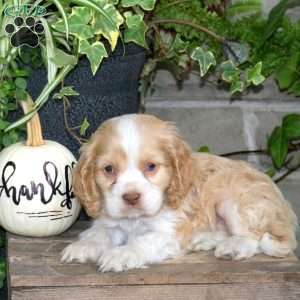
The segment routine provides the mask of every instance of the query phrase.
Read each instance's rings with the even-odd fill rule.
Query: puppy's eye
[[[154,163],[150,162],[146,164],[146,172],[153,172],[157,169],[157,165]]]
[[[108,174],[110,175],[114,173],[114,167],[111,165],[107,165],[104,167],[104,171]]]

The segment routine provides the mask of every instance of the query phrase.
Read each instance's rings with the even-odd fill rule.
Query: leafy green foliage
[[[67,19],[69,24],[69,29],[70,33],[80,40],[85,40],[93,37],[93,31],[89,23],[91,21],[92,17],[92,13],[90,9],[86,7],[74,7],[69,15]],[[65,21],[61,20],[54,24],[53,23],[53,28],[59,31],[64,32],[65,28],[64,22]]]
[[[80,135],[83,136],[86,134],[86,130],[90,127],[90,123],[88,122],[87,118],[84,118],[84,119],[81,125],[80,126]]]
[[[202,77],[207,73],[210,68],[211,67],[216,65],[216,61],[214,56],[212,52],[210,51],[206,51],[202,48],[200,47],[196,47],[192,53],[191,56],[192,59],[198,61],[200,68],[200,76]]]
[[[222,79],[227,82],[230,83],[240,78],[240,70],[235,66],[233,62],[229,60],[221,64],[222,75]]]
[[[65,97],[73,96],[77,96],[80,94],[74,90],[73,87],[74,86],[65,86],[63,87],[62,87],[60,91],[58,92],[60,93],[56,93],[53,95],[53,99],[58,99],[60,100],[64,98]]]
[[[0,150],[4,147],[8,146],[16,142],[23,137],[23,129],[13,130],[7,133],[6,134],[5,130],[11,123],[9,118],[9,114],[17,109],[17,102],[25,99],[26,95],[25,91],[27,87],[26,77],[29,75],[29,71],[26,69],[22,69],[15,65],[11,67],[7,65],[0,65],[2,68],[2,72],[0,72]]]
[[[232,61],[227,61],[223,63],[220,65],[222,72],[222,79],[226,82],[230,84],[230,89],[231,93],[233,93],[242,92],[244,88],[244,84],[241,80],[241,72],[235,65]]]
[[[298,114],[289,114],[283,118],[282,124],[283,130],[284,128],[284,133],[286,137],[289,141],[300,139],[300,115]]]
[[[260,85],[265,79],[265,77],[261,74],[262,68],[262,62],[258,62],[256,65],[250,68],[246,69],[246,80],[248,85],[252,84],[256,86]]]
[[[278,167],[278,169],[282,167],[286,159],[288,151],[288,140],[285,135],[282,127],[277,126],[273,131],[268,141],[268,149],[271,156],[274,164],[277,169]]]
[[[145,35],[147,30],[147,26],[143,20],[143,17],[140,15],[135,15],[129,12],[125,13],[126,21],[126,26],[125,33],[124,38],[125,36],[125,42],[134,42],[139,45],[146,48],[148,47],[146,42]]]
[[[94,42],[93,44],[89,44],[89,42],[85,40],[81,40],[79,44],[79,52],[86,55],[90,62],[93,75],[95,75],[103,59],[108,56],[105,48],[102,42],[98,41]]]
[[[102,62],[108,55],[108,44],[113,52],[119,39],[126,42],[133,42],[146,48],[147,46],[145,35],[148,28],[144,20],[148,12],[154,8],[156,0],[145,0],[141,1],[129,0],[73,0],[69,1],[63,0],[32,0],[31,4],[46,5],[48,14],[40,18],[45,30],[44,34],[40,36],[40,49],[34,49],[34,51],[42,53],[43,62],[48,74],[48,83],[36,100],[32,112],[5,128],[6,131],[10,130],[25,123],[48,100],[50,94],[64,79],[68,74],[76,65],[81,57],[86,56],[89,61],[93,75],[99,70]],[[7,63],[7,58],[9,58],[9,64],[15,64],[15,60],[19,58],[19,52],[10,45],[8,37],[4,32],[0,32],[1,45],[0,48],[0,58],[3,62],[0,61],[0,71],[2,64]],[[18,101],[24,99],[26,88],[24,83],[17,81],[17,90],[15,94]],[[0,31],[2,31],[9,19],[5,15],[0,21]],[[8,0],[5,5],[13,5],[15,0]],[[123,30],[125,36],[121,36],[121,29]],[[127,17],[125,22],[125,13]]]
[[[210,153],[211,152],[209,147],[206,145],[202,146],[196,151],[200,152],[205,153]]]
[[[289,0],[280,0],[278,4],[271,10],[264,32],[263,36],[262,43],[265,43],[273,34],[279,27],[281,25],[282,19],[288,7],[288,4]]]
[[[117,9],[113,5],[109,4],[108,4],[103,7],[103,8],[107,13],[116,25],[114,29],[112,27],[104,18],[103,19],[99,13],[96,13],[93,17],[92,23],[91,23],[93,31],[94,34],[99,35],[103,35],[109,42],[111,46],[112,50],[114,50],[117,44],[118,39],[119,35],[119,28],[123,23],[124,19]]]
[[[226,10],[226,16],[229,17],[234,18],[232,17],[238,18],[242,17],[246,15],[247,16],[255,14],[260,14],[261,10],[261,1],[259,0],[249,0],[247,1],[241,0],[237,1],[234,1]]]
[[[299,77],[297,69],[299,61],[300,56],[298,51],[294,51],[296,52],[292,53],[291,57],[284,59],[282,64],[275,73],[275,78],[277,81],[280,88],[281,89],[288,89],[297,81]]]
[[[121,0],[121,5],[124,7],[130,7],[138,5],[139,6],[145,10],[152,10],[154,7],[156,0]]]
[[[271,157],[273,161],[275,167],[278,169],[282,167],[286,161],[289,147],[293,147],[293,142],[296,140],[300,140],[300,114],[288,114],[283,118],[281,126],[275,127],[271,135],[268,140],[268,150]]]
[[[217,75],[221,66],[224,61],[232,61],[236,69],[236,74],[230,81],[226,78],[232,93],[245,91],[248,87],[262,84],[267,77],[274,75],[281,89],[300,97],[300,80],[299,76],[300,64],[299,56],[300,38],[300,21],[292,23],[284,14],[291,1],[281,1],[271,12],[268,19],[264,19],[260,13],[261,1],[257,0],[236,1],[225,8],[224,16],[211,12],[210,5],[222,4],[222,0],[211,3],[207,1],[177,1],[175,6],[167,0],[162,0],[157,3],[154,13],[155,18],[160,20],[169,19],[186,21],[186,25],[178,24],[174,22],[159,24],[159,29],[169,32],[188,44],[187,51],[183,53],[177,53],[167,60],[165,54],[169,52],[167,43],[160,43],[162,39],[156,38],[156,41],[160,42],[159,50],[155,54],[155,59],[165,65],[167,61],[169,70],[173,71],[176,78],[182,78],[193,69],[189,54],[196,48],[200,47],[209,51],[214,55],[217,67],[214,69]],[[193,23],[201,26],[223,38],[223,43],[195,27],[188,25],[188,23]],[[179,67],[179,61],[185,61],[185,63]],[[221,79],[224,80],[221,67]],[[240,13],[244,16],[236,18]]]
[[[50,57],[50,61],[54,63],[57,68],[60,68],[69,65],[76,65],[77,61],[76,57],[68,54],[58,48],[54,48],[53,50],[53,57]]]

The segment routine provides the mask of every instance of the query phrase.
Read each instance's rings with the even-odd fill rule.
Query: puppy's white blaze
[[[136,115],[133,114],[129,115],[123,116],[117,120],[117,131],[119,135],[120,139],[120,143],[122,147],[126,154],[128,161],[128,166],[132,167],[137,165],[138,161],[138,156],[140,148],[140,137],[138,128],[136,122]]]

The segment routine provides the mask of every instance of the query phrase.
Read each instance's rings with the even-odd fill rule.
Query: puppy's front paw
[[[117,248],[116,248],[105,251],[100,257],[98,261],[99,271],[104,272],[114,271],[115,272],[119,272],[131,269],[144,267],[145,262],[144,262],[142,254],[132,247],[128,246],[122,246]]]
[[[62,261],[68,263],[75,261],[81,263],[85,263],[89,261],[94,262],[96,262],[101,254],[102,253],[99,248],[97,244],[93,242],[81,241],[77,241],[69,245],[62,251],[61,260]]]

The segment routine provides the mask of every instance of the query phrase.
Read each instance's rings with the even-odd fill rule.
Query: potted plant
[[[227,32],[217,32],[214,23],[219,24],[219,28],[228,28],[229,21],[221,15],[229,1],[209,1],[210,7],[203,1],[182,2],[176,5],[163,0],[157,2],[153,0],[149,1],[135,1],[131,0],[111,1],[76,0],[67,2],[56,0],[52,0],[44,7],[47,14],[41,15],[34,26],[40,26],[39,43],[42,57],[47,70],[47,82],[45,73],[33,72],[28,83],[29,92],[37,99],[33,111],[5,129],[7,131],[17,127],[26,121],[47,102],[41,113],[42,124],[46,129],[46,137],[53,138],[68,146],[76,155],[78,144],[68,136],[70,132],[78,142],[82,141],[74,133],[74,128],[80,128],[81,134],[90,126],[88,135],[95,130],[101,121],[116,114],[135,112],[138,108],[138,77],[145,58],[145,53],[131,45],[126,48],[128,41],[148,49],[145,36],[147,32],[153,54],[142,74],[143,80],[141,86],[142,94],[159,63],[163,63],[173,70],[177,79],[181,78],[195,67],[195,62],[199,62],[201,78],[218,63],[217,71],[221,74],[220,78],[230,84],[231,93],[240,92],[251,85],[259,85],[265,79],[261,74],[262,67],[260,60],[255,64],[248,64],[249,53],[248,44],[226,39]],[[16,21],[7,16],[2,19],[2,29],[8,33],[7,26],[11,27],[10,42],[8,36],[1,35],[6,44],[6,52],[2,53],[1,57],[14,57],[23,52],[10,45],[16,43],[15,35]],[[54,97],[64,101],[47,101],[50,94],[59,85],[66,85]],[[124,52],[132,55],[125,69]],[[220,60],[222,48],[226,54],[221,64]],[[32,7],[37,8],[35,1],[27,1]],[[91,72],[87,63],[81,58],[86,56],[91,67]],[[71,102],[67,101],[67,96],[74,96]],[[199,15],[204,25],[198,24]],[[230,6],[233,11],[239,6]],[[257,10],[256,4],[250,11]],[[97,72],[103,60],[101,71]],[[213,10],[218,13],[212,13],[208,11]],[[38,5],[43,7],[43,1]],[[69,86],[75,86],[75,91]]]
[[[66,145],[76,156],[79,145],[69,137],[65,129],[66,125],[70,133],[74,132],[74,128],[80,128],[83,134],[88,127],[88,134],[94,131],[104,119],[124,113],[137,112],[139,107],[138,88],[139,74],[144,63],[146,54],[144,50],[147,46],[145,38],[145,34],[147,27],[143,19],[144,13],[154,8],[155,0],[149,1],[101,1],[85,0],[63,1],[55,0],[47,1],[19,1],[17,8],[13,1],[5,1],[2,6],[1,19],[1,41],[0,56],[5,63],[0,65],[4,73],[17,60],[26,56],[26,47],[16,47],[22,45],[33,47],[34,56],[41,56],[45,67],[37,72],[32,72],[26,84],[22,81],[23,88],[28,90],[36,100],[32,112],[5,128],[6,132],[16,128],[30,119],[37,110],[41,109],[40,115],[46,138],[51,138]],[[55,98],[64,100],[46,102],[53,91],[56,91]],[[32,40],[26,38],[26,32],[20,32],[25,26],[29,31]],[[73,96],[70,109],[67,97]]]

